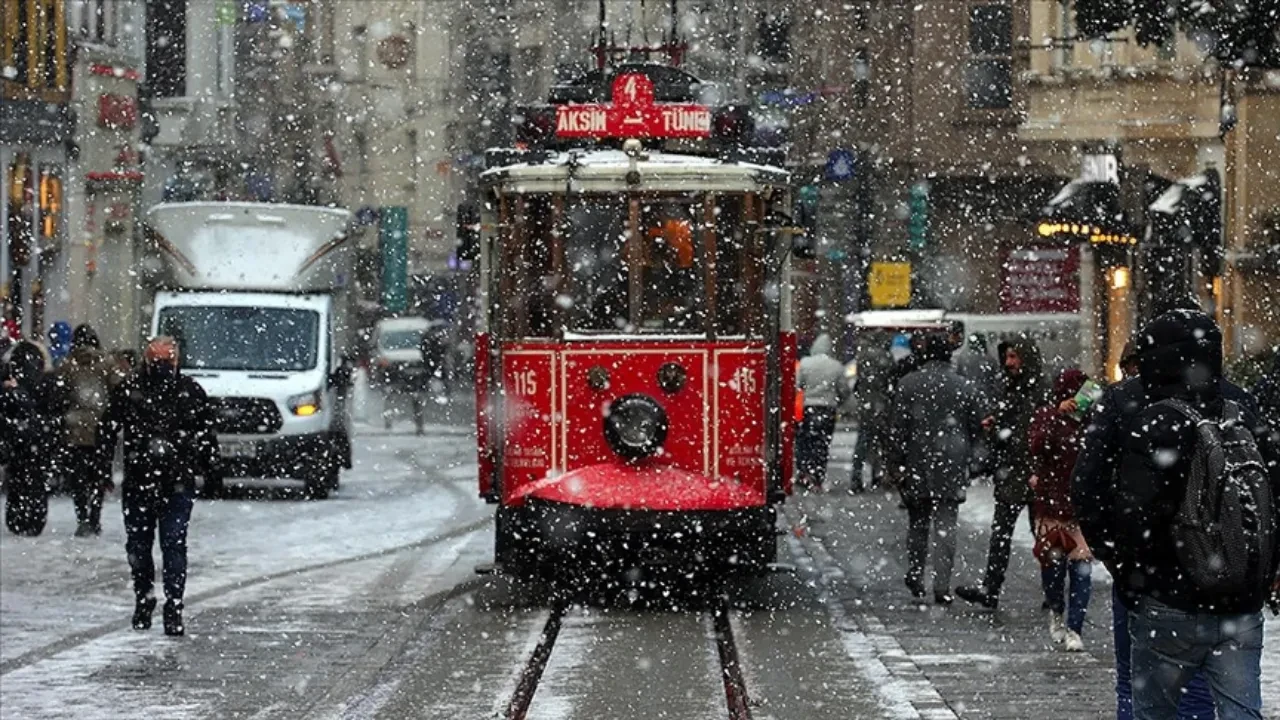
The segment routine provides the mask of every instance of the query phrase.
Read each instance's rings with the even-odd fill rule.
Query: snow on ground
[[[449,436],[424,437],[402,436],[359,436],[355,470],[344,472],[342,489],[323,502],[305,502],[292,495],[281,499],[249,499],[196,502],[190,532],[188,598],[259,577],[379,551],[421,540],[446,529],[480,520],[488,511],[475,497],[471,445]],[[111,494],[103,510],[103,535],[97,538],[73,538],[74,512],[69,497],[52,497],[48,530],[38,538],[0,537],[0,663],[59,639],[128,616],[133,606],[118,493]]]

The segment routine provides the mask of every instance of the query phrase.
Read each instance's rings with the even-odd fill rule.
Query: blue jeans
[[[193,502],[189,494],[180,492],[165,498],[153,490],[139,490],[126,486],[121,493],[126,535],[126,550],[132,573],[136,598],[144,598],[153,595],[155,575],[153,547],[158,529],[163,565],[163,582],[167,599],[180,601],[184,595],[187,570],[187,533]]]
[[[1128,612],[1118,592],[1112,587],[1112,612],[1114,643],[1116,655],[1116,670],[1117,720],[1133,720],[1134,716],[1130,676],[1130,656],[1131,652],[1129,631]],[[1211,720],[1215,717],[1213,698],[1203,672],[1196,675],[1187,687],[1178,708],[1177,720]]]
[[[1069,561],[1064,557],[1042,569],[1042,585],[1049,608],[1057,614],[1066,613],[1066,627],[1078,634],[1082,633],[1086,614],[1092,591],[1092,562],[1087,560],[1079,560]],[[1068,573],[1071,577],[1069,592],[1066,585]]]
[[[1220,720],[1261,720],[1260,666],[1263,636],[1263,620],[1260,612],[1228,615],[1184,612],[1146,598],[1140,608],[1131,611],[1129,619],[1134,714],[1135,720],[1163,720],[1174,716],[1186,687],[1197,673],[1203,673],[1209,683]]]

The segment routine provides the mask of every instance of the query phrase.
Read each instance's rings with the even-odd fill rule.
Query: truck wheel
[[[326,462],[323,466],[312,471],[306,482],[305,492],[309,500],[326,500],[333,486],[332,476],[339,472],[336,464]]]

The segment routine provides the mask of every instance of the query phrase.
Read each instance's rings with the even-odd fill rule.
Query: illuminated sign
[[[1051,222],[1041,222],[1037,227],[1037,234],[1046,238],[1053,238],[1063,236],[1071,236],[1085,238],[1093,245],[1136,245],[1138,241],[1137,237],[1123,233],[1109,232],[1098,226],[1081,223]]]
[[[623,74],[615,78],[612,88],[613,103],[608,105],[588,104],[572,104],[557,106],[555,127],[558,138],[706,138],[711,134],[711,110],[703,105],[683,103],[655,103],[654,98],[654,84],[648,77],[640,74]]]

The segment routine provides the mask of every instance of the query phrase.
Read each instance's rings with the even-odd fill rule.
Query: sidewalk
[[[1013,556],[998,613],[972,607],[958,599],[950,608],[917,605],[904,587],[906,516],[895,495],[877,492],[854,496],[847,494],[853,433],[839,433],[833,447],[827,494],[799,494],[785,506],[785,517],[807,552],[822,564],[826,555],[843,573],[829,584],[848,617],[869,638],[890,672],[905,681],[902,687],[919,689],[917,709],[934,690],[952,713],[931,716],[970,718],[1114,718],[1115,711],[1110,578],[1100,565],[1095,565],[1093,598],[1084,630],[1086,653],[1069,654],[1050,644],[1039,579],[1039,568],[1030,551],[1032,538],[1024,515],[1016,527]],[[961,510],[954,585],[975,583],[984,571],[993,501],[990,485],[974,486]],[[1269,636],[1263,658],[1264,718],[1280,718],[1280,624],[1267,616]]]

